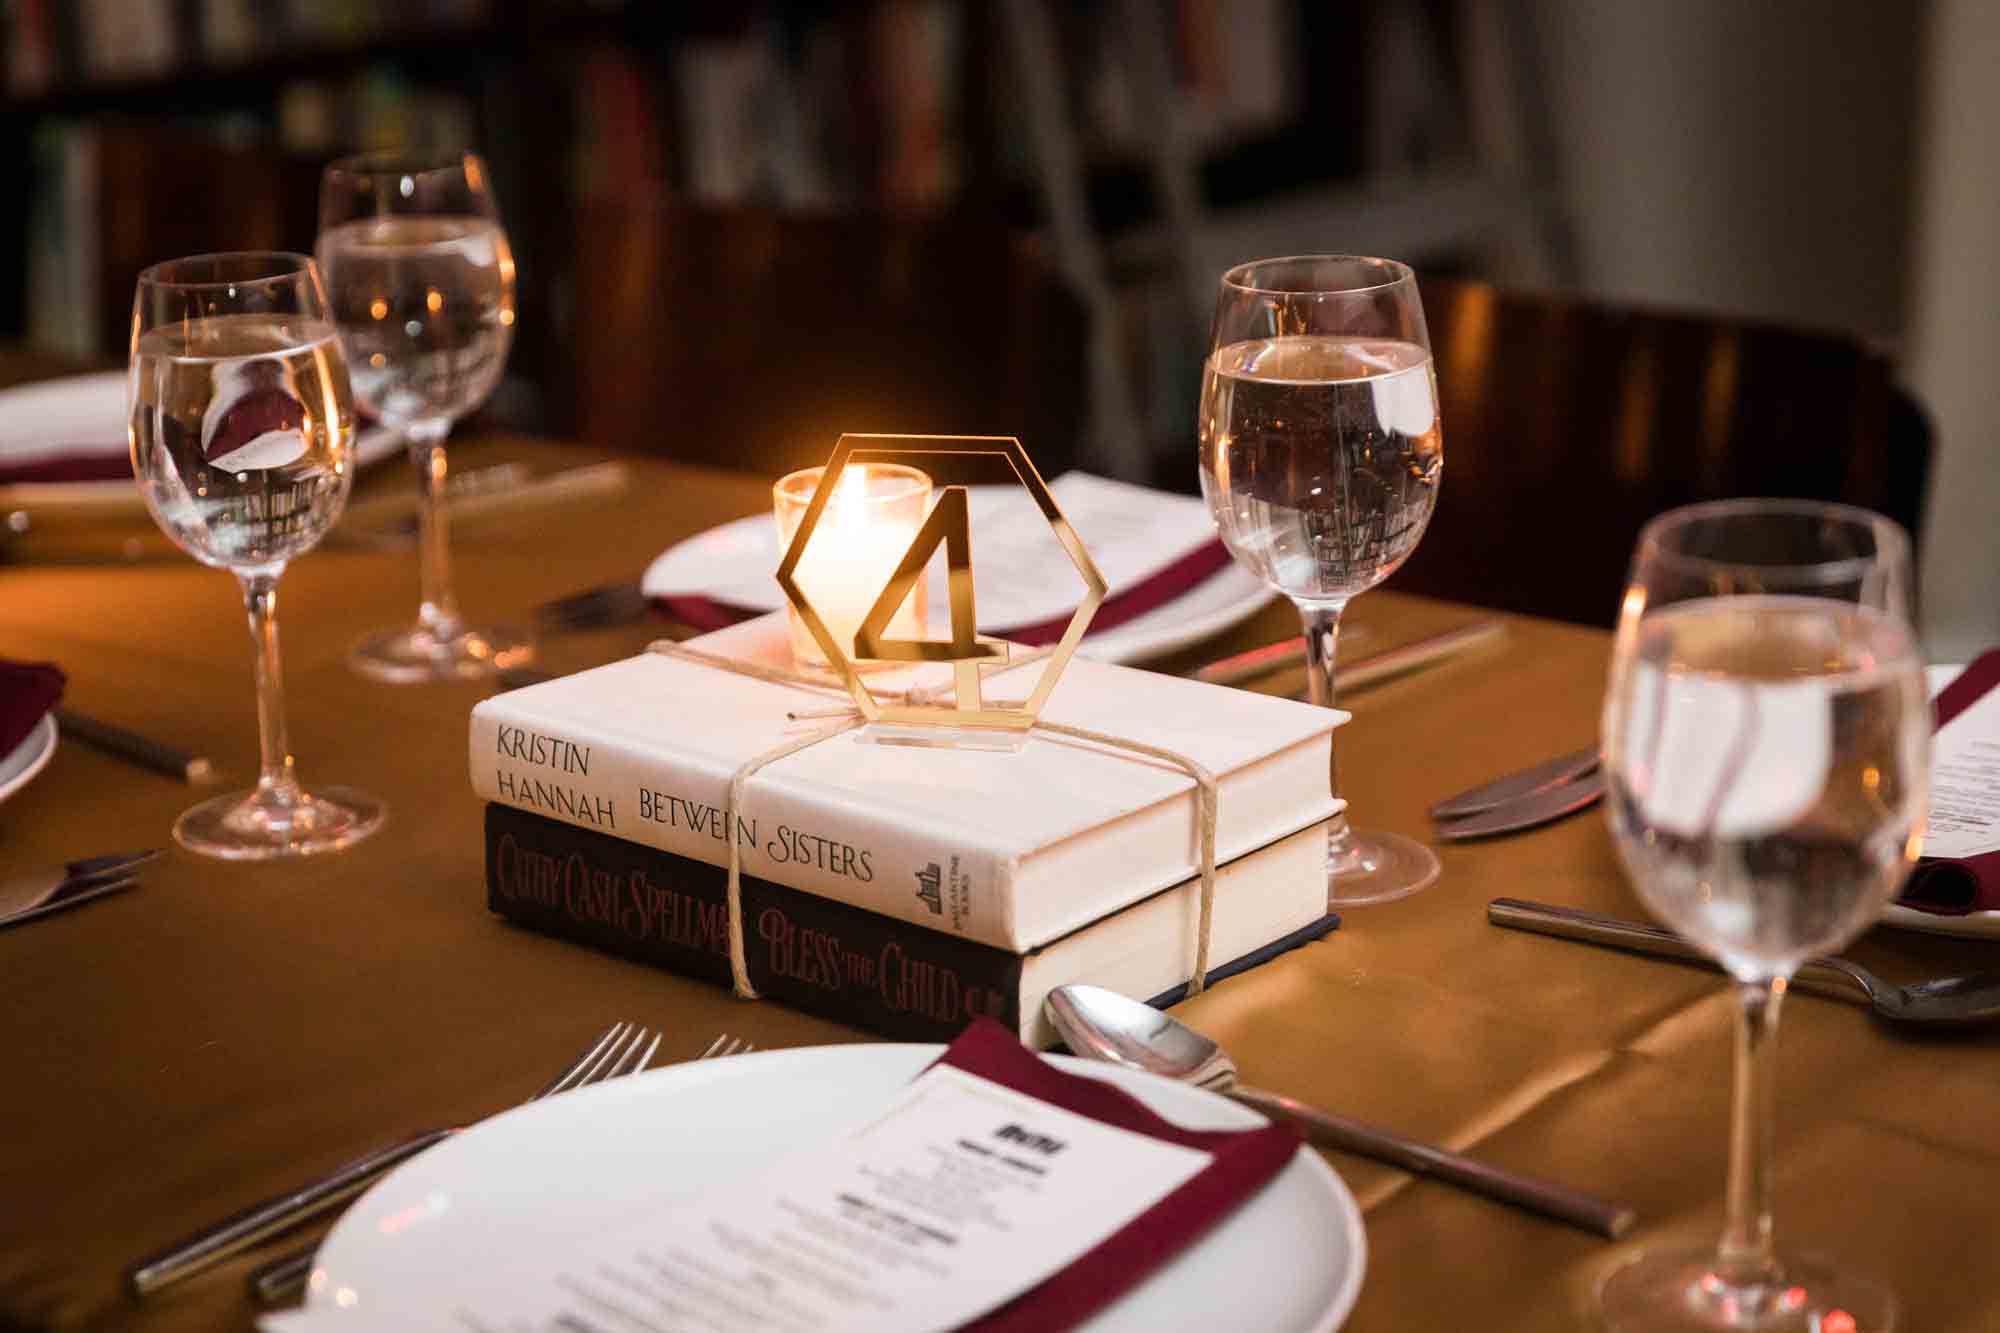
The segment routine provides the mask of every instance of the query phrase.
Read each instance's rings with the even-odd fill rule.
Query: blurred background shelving
[[[1487,391],[1561,403],[1580,438],[1452,436],[1455,477],[1500,476],[1519,458],[1560,489],[1560,457],[1633,450],[1631,422],[1692,401],[1727,431],[1648,443],[1654,501],[1728,451],[1800,451],[1820,354],[1913,391],[1857,416],[1905,477],[1929,480],[1927,511],[1952,550],[1926,540],[1925,619],[1938,641],[1977,646],[1999,634],[2000,406],[1983,363],[2000,334],[2000,282],[1988,237],[2000,220],[2000,177],[1984,129],[1999,112],[2000,8],[1979,0],[1633,0],[853,0],[686,7],[647,0],[0,0],[0,165],[16,196],[0,213],[0,334],[88,364],[121,360],[132,280],[145,263],[202,249],[312,245],[318,170],[332,157],[371,146],[475,143],[487,153],[522,273],[521,325],[494,416],[511,424],[697,460],[759,467],[819,455],[836,424],[1020,433],[1051,472],[1072,464],[1188,490],[1193,406],[1216,273],[1247,257],[1330,249],[1396,254],[1432,278],[1472,278],[1537,300],[1509,307],[1439,293],[1439,307],[1465,315],[1438,357],[1443,376],[1515,375]],[[1514,328],[1614,331],[1609,385],[1582,384],[1560,348],[1467,350]],[[1712,406],[1754,364],[1734,352],[1783,331],[1807,340],[1755,410]],[[1707,328],[1687,384],[1659,381],[1660,346]],[[1521,515],[1459,511],[1448,484],[1439,522],[1518,528]]]
[[[1485,271],[1490,198],[1462,166],[1472,149],[1447,63],[1455,19],[1450,5],[1323,6],[1290,0],[1186,0],[1077,6],[959,0],[752,6],[725,12],[603,0],[9,0],[4,40],[9,102],[0,123],[0,151],[30,203],[0,222],[0,332],[93,360],[118,354],[131,279],[146,262],[195,247],[310,245],[318,167],[357,147],[480,144],[489,155],[524,275],[524,321],[502,413],[554,430],[576,429],[582,415],[569,356],[592,316],[577,309],[578,290],[606,290],[588,268],[609,258],[580,250],[578,219],[642,200],[701,210],[762,210],[794,218],[883,217],[891,227],[1000,222],[1043,238],[1041,262],[1080,306],[1087,418],[1059,451],[1138,475],[1157,435],[1184,433],[1213,257],[1262,236],[1372,230],[1438,271]]]

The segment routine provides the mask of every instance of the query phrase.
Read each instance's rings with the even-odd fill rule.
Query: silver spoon
[[[1234,1063],[1217,1043],[1160,1010],[1100,987],[1072,983],[1055,988],[1045,1000],[1045,1012],[1070,1049],[1078,1055],[1137,1069],[1207,1088],[1302,1128],[1314,1142],[1378,1160],[1544,1214],[1614,1240],[1630,1228],[1636,1216],[1630,1208],[1602,1201],[1555,1183],[1524,1176],[1354,1120],[1329,1114],[1280,1094],[1239,1084]]]
[[[160,855],[158,848],[143,851],[113,854],[70,863],[61,867],[19,874],[0,881],[0,924],[21,921],[82,902],[117,888],[129,887],[133,871]]]
[[[1888,1022],[1928,1027],[1965,1027],[2000,1022],[2000,973],[1974,973],[1903,985],[1892,984],[1850,960],[1829,957],[1807,960],[1794,975],[1793,983],[1820,993],[1871,1005],[1877,1016]],[[1488,904],[1489,921],[1498,925],[1695,962],[1717,971],[1717,964],[1683,938],[1664,929],[1573,909],[1502,897]]]

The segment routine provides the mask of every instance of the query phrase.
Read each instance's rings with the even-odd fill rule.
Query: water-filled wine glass
[[[1739,1001],[1725,1233],[1714,1249],[1644,1255],[1609,1275],[1599,1293],[1608,1324],[1618,1330],[1888,1330],[1895,1306],[1886,1290],[1835,1267],[1777,1254],[1773,1246],[1770,1169],[1776,1024],[1789,977],[1806,957],[1835,952],[1879,916],[1917,856],[1927,799],[1931,712],[1909,617],[1912,573],[1908,539],[1893,522],[1863,510],[1805,501],[1741,500],[1690,506],[1655,519],[1640,535],[1623,604],[1603,719],[1608,818],[1621,856],[1646,907],[1714,957],[1733,976]]]
[[[371,796],[345,787],[301,788],[288,746],[275,612],[277,583],[288,562],[312,548],[341,514],[350,491],[355,429],[347,368],[328,313],[319,272],[310,257],[282,252],[205,255],[156,265],[138,277],[129,359],[129,432],[134,472],[148,508],[168,537],[200,562],[234,572],[242,588],[253,642],[262,761],[256,788],[212,799],[185,811],[174,827],[175,838],[192,851],[234,860],[313,854],[346,846],[380,828],[385,808]]]
[[[532,644],[521,630],[470,626],[460,615],[452,592],[447,517],[442,503],[447,473],[446,440],[453,422],[481,405],[497,385],[508,355],[515,316],[515,267],[484,164],[477,155],[466,153],[440,158],[374,154],[342,160],[326,168],[321,185],[318,251],[360,407],[405,435],[420,485],[420,605],[414,625],[371,635],[356,647],[350,661],[365,675],[394,682],[481,677],[531,658]]]
[[[1222,540],[1239,563],[1294,600],[1304,622],[1312,702],[1333,707],[1337,636],[1342,611],[1351,598],[1382,581],[1413,552],[1433,512],[1443,467],[1441,426],[1428,334],[1413,272],[1397,261],[1352,256],[1303,256],[1246,263],[1222,276],[1198,414],[1201,485]],[[1440,864],[1429,847],[1398,834],[1352,829],[1343,815],[1334,820],[1327,856],[1329,902],[1348,905],[1399,899],[1435,880]]]

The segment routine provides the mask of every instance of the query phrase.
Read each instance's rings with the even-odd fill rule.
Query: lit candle
[[[895,464],[849,464],[844,467],[794,574],[800,590],[850,658],[855,658],[854,635],[923,525],[932,489],[929,477],[917,469]],[[788,549],[824,470],[813,468],[788,474],[773,489],[781,549]],[[926,581],[922,575],[889,622],[888,639],[919,639],[927,635]],[[828,660],[795,611],[788,608],[794,658],[803,665],[826,666]]]

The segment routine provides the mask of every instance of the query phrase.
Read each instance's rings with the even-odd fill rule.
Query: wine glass
[[[385,820],[378,800],[348,787],[301,788],[288,746],[275,612],[277,581],[289,561],[315,546],[344,509],[351,485],[355,428],[347,368],[328,313],[319,270],[306,255],[238,252],[188,258],[152,266],[138,278],[130,347],[128,394],[133,468],[147,506],[165,534],[199,562],[233,572],[242,586],[253,644],[262,749],[257,787],[210,800],[185,811],[174,825],[175,838],[191,851],[229,859],[261,859],[329,852],[372,834]]]
[[[496,387],[507,358],[515,315],[515,267],[482,160],[466,153],[442,159],[376,153],[339,161],[326,168],[321,184],[318,250],[360,406],[405,435],[419,481],[421,598],[414,626],[372,634],[355,647],[350,660],[362,674],[396,683],[482,677],[530,659],[533,645],[521,630],[472,627],[460,616],[451,590],[448,521],[442,501],[447,474],[446,440],[454,420],[476,409]]]
[[[1312,702],[1332,708],[1339,618],[1348,600],[1385,579],[1415,549],[1433,512],[1444,462],[1431,345],[1411,268],[1393,260],[1331,255],[1262,260],[1237,266],[1222,276],[1198,413],[1201,487],[1223,541],[1237,562],[1292,599],[1303,618]],[[1386,901],[1415,893],[1436,879],[1440,862],[1428,846],[1394,833],[1351,829],[1343,813],[1332,822],[1327,857],[1329,903],[1350,905]],[[1338,796],[1337,767],[1330,762],[1329,782]]]
[[[1654,519],[1639,536],[1619,626],[1603,719],[1608,815],[1616,844],[1641,898],[1652,912],[1710,954],[1733,976],[1739,998],[1726,1228],[1717,1248],[1643,1256],[1610,1274],[1599,1290],[1606,1321],[1617,1330],[1889,1330],[1895,1305],[1887,1290],[1836,1268],[1774,1253],[1770,1173],[1776,1022],[1789,977],[1806,957],[1837,951],[1877,917],[1917,858],[1926,808],[1931,714],[1908,610],[1912,576],[1908,538],[1888,519],[1851,507],[1792,500],[1739,500],[1689,506]]]

